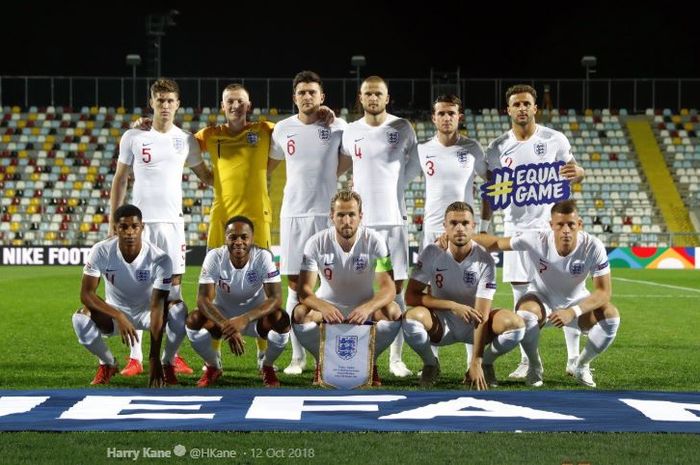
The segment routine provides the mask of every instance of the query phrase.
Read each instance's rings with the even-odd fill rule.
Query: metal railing
[[[507,87],[516,83],[532,84],[541,94],[546,85],[549,89],[553,108],[583,110],[587,97],[591,108],[624,108],[631,113],[639,113],[648,108],[667,108],[677,111],[683,108],[700,108],[700,78],[660,79],[532,79],[491,78],[487,79],[459,79],[459,86],[465,107],[474,110],[505,107],[504,94]],[[25,107],[66,106],[76,109],[84,106],[127,107],[143,107],[147,105],[148,89],[154,78],[51,76],[0,76],[0,105]],[[254,106],[267,109],[276,108],[281,112],[293,113],[291,78],[191,77],[178,77],[177,81],[181,88],[182,105],[186,107],[218,107],[222,88],[233,81],[243,83],[249,90]],[[405,112],[428,111],[430,107],[432,84],[442,84],[426,78],[387,78],[391,97],[391,110],[398,113]],[[354,108],[356,101],[357,80],[353,78],[324,78],[326,102],[334,108]],[[136,103],[131,95],[136,95]]]

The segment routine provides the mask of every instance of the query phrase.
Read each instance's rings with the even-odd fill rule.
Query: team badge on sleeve
[[[148,282],[150,279],[150,270],[146,269],[144,270],[137,270],[136,273],[136,280],[140,282]]]
[[[267,273],[267,278],[273,278],[280,275],[280,274],[279,270],[277,270]]]
[[[497,285],[496,282],[489,282],[484,286],[488,289],[492,289],[493,290],[497,289]]]

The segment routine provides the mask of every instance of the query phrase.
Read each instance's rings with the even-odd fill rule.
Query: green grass
[[[496,433],[362,433],[153,433],[0,433],[0,456],[3,463],[73,463],[78,455],[83,463],[114,462],[106,457],[106,447],[149,447],[171,449],[175,445],[241,450],[259,447],[311,447],[317,450],[316,458],[303,461],[320,463],[359,463],[369,461],[369,456],[336,458],[342,451],[375,450],[376,463],[395,463],[397,454],[403,463],[423,463],[432,456],[434,463],[565,463],[691,463],[700,443],[699,435]],[[593,363],[598,389],[617,390],[697,391],[700,387],[700,339],[697,335],[700,288],[700,271],[615,269],[613,274],[614,302],[621,311],[622,321],[618,336],[611,349]],[[69,318],[79,305],[81,267],[0,267],[1,308],[3,336],[0,340],[0,387],[4,389],[87,388],[97,363],[77,341]],[[550,327],[542,333],[541,344],[546,389],[579,389],[564,373],[566,354],[562,331]],[[248,339],[246,355],[239,358],[224,352],[224,376],[217,387],[257,387],[261,385],[255,365],[255,343]],[[464,389],[460,383],[465,370],[465,350],[461,344],[440,349],[442,372],[436,390]],[[397,379],[388,373],[386,352],[380,359],[379,367],[386,389],[415,389],[416,379]],[[190,266],[184,280],[183,293],[191,307],[194,302],[198,269]],[[502,381],[517,364],[517,351],[498,360],[497,375]],[[310,388],[311,372],[298,377],[279,376],[284,387]],[[126,378],[115,376],[110,387],[145,387],[146,377]],[[513,302],[508,286],[500,285],[493,305],[511,308]],[[239,457],[234,463],[302,462],[298,459],[252,459]],[[422,367],[418,358],[406,345],[404,359],[413,371]],[[114,337],[109,343],[122,363],[129,351]],[[186,341],[181,352],[194,368],[201,363]],[[501,389],[527,391],[522,383],[503,381]],[[198,375],[180,378],[183,387],[194,387]],[[290,356],[289,348],[277,362],[280,367],[286,366]],[[225,463],[219,458],[211,463]]]

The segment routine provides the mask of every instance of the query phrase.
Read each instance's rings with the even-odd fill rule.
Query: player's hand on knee
[[[244,349],[245,342],[242,337],[241,333],[236,333],[226,338],[232,353],[238,356],[245,354],[245,347]]]
[[[132,122],[131,124],[131,128],[135,129],[146,130],[150,130],[152,126],[152,119],[151,119],[147,117],[139,117],[139,118]]]
[[[362,324],[368,320],[371,313],[371,309],[364,309],[360,307],[356,307],[347,317],[347,322],[351,324]]]
[[[161,362],[159,357],[154,357],[149,359],[149,388],[160,388],[165,386],[165,382],[164,375]]]
[[[570,323],[576,317],[575,313],[573,309],[568,308],[566,309],[560,309],[553,312],[547,317],[550,323],[555,326],[560,328]]]
[[[482,322],[482,315],[472,307],[465,305],[460,304],[456,304],[451,310],[454,314],[460,317],[467,323],[474,323],[478,325]]]
[[[136,345],[139,341],[138,335],[134,326],[124,315],[120,315],[118,319],[118,323],[119,327],[120,335],[122,342],[130,347]]]
[[[329,309],[320,310],[323,316],[323,321],[327,323],[342,323],[346,317],[342,314],[337,308],[333,307]]]

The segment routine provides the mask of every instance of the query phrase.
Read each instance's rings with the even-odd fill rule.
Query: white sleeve
[[[83,274],[90,276],[99,278],[102,275],[101,271],[105,266],[105,262],[106,254],[102,253],[104,249],[100,246],[101,242],[94,245],[91,250],[89,257],[84,266]]]
[[[271,144],[269,153],[268,157],[277,160],[285,160],[285,152],[284,147],[281,146],[279,142],[279,130],[278,132],[279,125],[276,125],[273,129],[271,137]]]
[[[476,296],[478,298],[482,298],[492,300],[496,291],[496,273],[495,264],[492,257],[487,252],[483,252],[484,258],[482,261],[482,271],[478,285]]]
[[[557,153],[557,159],[562,160],[567,163],[571,161],[575,161],[572,151],[570,143],[568,139],[565,135],[561,134],[559,136],[560,141],[560,145],[559,149]]]
[[[270,283],[281,282],[280,272],[274,262],[272,253],[266,249],[262,249],[262,258],[260,261],[261,274],[263,277],[263,283]]]
[[[539,249],[539,245],[546,239],[546,232],[527,232],[525,233],[517,233],[511,237],[511,249],[515,251],[523,251],[537,253]]]
[[[348,126],[348,123],[344,119],[340,118],[336,118],[334,124],[337,124],[338,126],[337,130],[341,132],[340,143],[338,149],[338,153],[344,156],[351,156],[345,149],[343,142],[344,133]]]
[[[484,180],[486,180],[486,174],[488,167],[487,161],[482,146],[475,140],[475,146],[473,152],[475,159],[474,171]]]
[[[317,250],[318,248],[318,241],[320,240],[320,236],[311,236],[313,237],[306,242],[304,249],[303,257],[300,269],[303,271],[313,271],[317,272],[319,270],[318,263],[319,259]]]
[[[594,237],[593,243],[594,247],[592,251],[594,255],[594,260],[590,272],[593,277],[603,276],[611,272],[608,258],[606,250],[604,246],[600,240]]]
[[[152,288],[166,291],[170,291],[172,283],[172,262],[168,255],[163,254],[155,264],[155,274]]]
[[[405,175],[405,182],[411,182],[421,171],[421,165],[418,153],[418,145],[416,133],[410,123],[406,122],[409,142],[407,148]]]
[[[134,158],[134,154],[132,150],[132,141],[135,134],[135,130],[131,129],[125,132],[122,136],[120,140],[119,147],[119,154],[118,161],[129,166],[133,165]]]
[[[199,279],[199,284],[215,284],[217,281],[220,272],[219,267],[219,254],[217,253],[219,249],[213,249],[208,252],[203,263]]]
[[[199,165],[204,161],[202,155],[200,147],[198,142],[194,136],[189,133],[187,138],[188,148],[188,155],[186,159],[185,165],[189,167],[193,167]]]
[[[486,167],[490,172],[501,166],[500,154],[497,147],[491,143],[486,150],[486,156],[485,154],[486,162]]]
[[[429,244],[420,254],[416,263],[413,268],[410,278],[427,285],[431,284],[431,280],[433,275],[434,261],[439,252],[439,248],[433,244]]]

